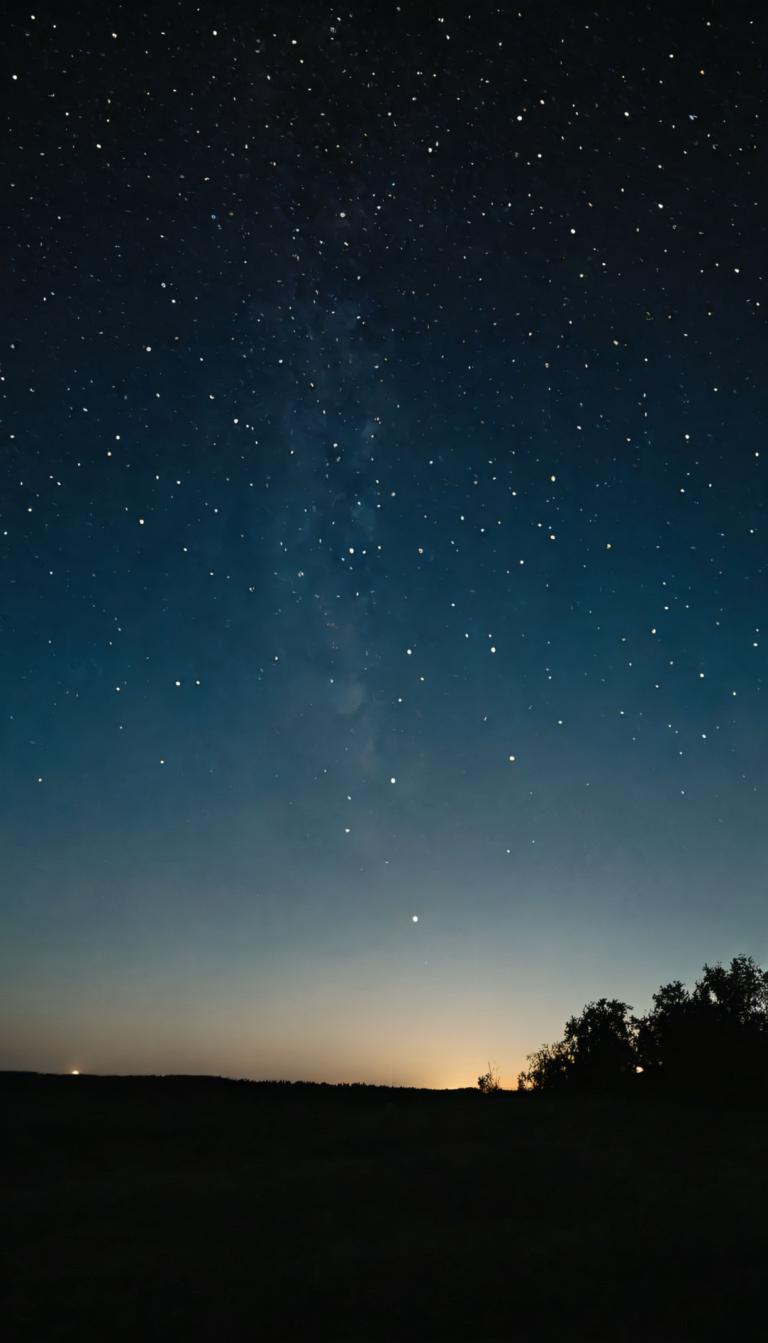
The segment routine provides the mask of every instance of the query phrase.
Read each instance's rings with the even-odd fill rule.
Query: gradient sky
[[[491,1059],[511,1086],[527,1052],[560,1034],[565,1017],[602,993],[644,1008],[657,984],[741,951],[768,958],[765,671],[766,183],[765,25],[758,6],[501,6],[329,6],[306,4],[43,7],[11,21],[2,53],[4,97],[0,677],[0,1067],[66,1071],[176,1071],[451,1086],[472,1084]]]

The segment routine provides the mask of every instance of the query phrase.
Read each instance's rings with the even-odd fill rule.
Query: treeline
[[[762,970],[750,956],[738,955],[728,965],[704,965],[701,977],[690,991],[679,979],[662,986],[653,996],[653,1007],[643,1016],[633,1016],[631,1006],[619,1000],[602,998],[586,1005],[581,1014],[568,1019],[563,1038],[527,1056],[528,1068],[519,1074],[518,1089],[526,1091],[661,1089],[768,1095],[768,971]]]

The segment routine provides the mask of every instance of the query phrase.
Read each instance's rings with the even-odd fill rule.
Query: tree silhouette
[[[636,1021],[638,1058],[653,1084],[697,1090],[755,1091],[768,1085],[768,975],[748,955],[734,956],[729,967],[704,965],[702,975],[690,993],[680,981],[674,981],[654,994],[652,1011]]]
[[[697,982],[693,996],[695,1001],[716,1011],[741,1026],[755,1026],[764,1029],[768,1026],[768,971],[764,971],[757,965],[752,957],[743,954],[734,957],[727,969],[719,964],[712,966],[705,964],[701,980]]]
[[[571,1047],[574,1057],[573,1071],[575,1084],[579,1086],[616,1086],[635,1072],[635,1061],[633,1029],[629,1005],[619,1000],[602,998],[585,1006],[579,1017],[571,1017],[566,1024],[565,1041]]]
[[[695,985],[692,995],[696,1010],[697,1039],[692,1043],[691,1056],[701,1069],[701,1077],[707,1076],[720,1088],[732,1092],[754,1091],[768,1087],[768,974],[760,969],[751,957],[741,955],[732,959],[729,967],[704,965],[703,976]]]
[[[656,1082],[680,1077],[686,1070],[686,1057],[695,1029],[693,1020],[695,1009],[691,996],[681,981],[677,980],[661,987],[653,996],[653,1007],[645,1016],[635,1019],[637,1065],[642,1068],[649,1081]]]
[[[603,1089],[626,1085],[635,1074],[642,1073],[644,1086],[749,1094],[768,1091],[768,974],[752,958],[742,954],[733,958],[729,966],[706,965],[691,991],[678,979],[660,987],[653,996],[651,1009],[644,1016],[632,1017],[628,1005],[616,999],[601,999],[586,1005],[581,1014],[568,1019],[562,1041],[546,1045],[528,1057],[528,1068],[519,1075],[518,1088],[525,1090]]]
[[[573,1059],[571,1051],[565,1041],[560,1041],[553,1044],[545,1044],[537,1051],[527,1056],[528,1069],[521,1071],[518,1077],[518,1089],[522,1091],[537,1090],[560,1091],[568,1088],[572,1075]]]
[[[518,1088],[524,1090],[551,1090],[597,1088],[612,1088],[623,1084],[634,1074],[636,1066],[633,1023],[628,1005],[620,1000],[602,998],[586,1005],[581,1014],[568,1019],[562,1041],[547,1045],[528,1057],[529,1067],[518,1077]]]

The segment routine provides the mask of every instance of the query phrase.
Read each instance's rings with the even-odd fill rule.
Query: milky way
[[[121,5],[17,17],[7,32],[3,326],[1,810],[4,1067],[188,1071],[464,1084],[493,1056],[509,1084],[523,1057],[589,997],[612,992],[641,1008],[655,984],[741,950],[766,958],[764,642],[765,215],[763,37],[742,14],[544,5],[437,14],[365,4],[338,12],[320,5],[202,6],[146,15]]]

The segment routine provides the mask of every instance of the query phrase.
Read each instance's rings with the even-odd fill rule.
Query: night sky
[[[469,1086],[492,1060],[509,1087],[525,1057],[590,998],[615,995],[644,1010],[657,984],[738,952],[768,957],[765,671],[766,183],[766,27],[759,5],[383,5],[316,4],[17,6],[4,33],[0,676],[0,1067],[186,1073]]]

